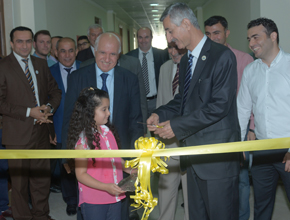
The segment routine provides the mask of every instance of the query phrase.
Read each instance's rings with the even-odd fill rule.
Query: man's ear
[[[230,30],[226,30],[226,37],[227,39],[230,33]]]
[[[272,32],[270,35],[270,37],[272,41],[272,42],[277,41],[277,32]]]
[[[35,50],[36,47],[36,43],[37,42],[33,41],[33,46]]]
[[[189,30],[191,26],[191,23],[189,19],[185,18],[184,18],[181,23],[182,26],[187,30]]]
[[[76,50],[76,57],[78,53],[79,52],[77,48]]]
[[[58,52],[59,51],[55,50],[55,55],[58,59]]]

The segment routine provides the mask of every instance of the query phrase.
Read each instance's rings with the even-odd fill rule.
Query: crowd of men
[[[83,88],[89,87],[106,88],[110,98],[110,121],[118,132],[122,149],[134,149],[134,141],[147,134],[147,129],[154,135],[165,143],[168,148],[274,138],[288,137],[290,120],[288,116],[290,91],[290,77],[288,73],[290,66],[290,55],[279,48],[279,34],[277,26],[271,19],[259,18],[248,23],[247,39],[256,59],[246,53],[233,48],[226,42],[230,33],[227,20],[221,16],[212,16],[204,22],[205,34],[201,31],[196,18],[191,9],[185,3],[177,3],[167,7],[161,16],[168,43],[167,51],[152,47],[153,32],[145,26],[137,31],[138,48],[125,54],[121,54],[122,37],[117,33],[104,31],[100,25],[89,25],[87,36],[80,36],[77,41],[69,37],[51,36],[48,30],[40,30],[34,34],[28,27],[15,27],[10,34],[11,53],[0,61],[0,113],[2,117],[3,132],[1,149],[66,149],[68,127],[74,104]],[[184,201],[184,220],[247,220],[250,214],[249,199],[250,189],[248,169],[249,152],[172,157],[168,164],[169,174],[160,176],[158,188],[159,200],[159,220],[174,220],[179,184],[182,183]],[[27,159],[16,159],[12,160],[0,160],[0,185],[1,189],[0,202],[0,220],[13,216],[14,219],[30,219],[45,220],[50,219],[48,202],[49,192],[61,193],[67,205],[66,210],[68,215],[77,215],[78,220],[82,218],[78,203],[78,192],[76,178],[66,159],[59,160]],[[283,181],[287,197],[290,202],[290,150],[254,151],[251,170],[254,190],[254,220],[271,220],[275,200],[276,186],[280,176]],[[139,219],[137,212],[129,209],[130,202],[129,195],[122,202],[122,220],[129,220]],[[8,177],[8,166],[12,189],[12,209],[8,207],[7,181]],[[34,54],[30,55],[33,46],[35,50]],[[144,126],[136,122],[144,122]]]

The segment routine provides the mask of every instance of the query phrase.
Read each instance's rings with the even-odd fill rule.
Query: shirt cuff
[[[29,117],[31,109],[32,108],[27,108],[26,117]]]

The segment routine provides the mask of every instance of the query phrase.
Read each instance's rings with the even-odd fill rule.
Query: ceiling
[[[185,0],[181,1],[175,0],[119,0],[90,0],[97,4],[106,10],[111,10],[115,13],[117,18],[118,18],[124,22],[128,25],[137,29],[141,27],[148,27],[152,30],[154,35],[164,35],[163,25],[159,20],[163,11],[164,11],[166,7],[173,3],[179,2],[183,2],[188,4],[194,12],[197,7],[201,7],[211,0]],[[158,4],[158,6],[150,6],[150,4]],[[152,10],[159,10],[153,13]]]

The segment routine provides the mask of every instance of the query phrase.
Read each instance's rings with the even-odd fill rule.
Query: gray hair
[[[102,29],[102,31],[104,31],[102,26],[98,24],[92,24],[94,25],[90,25],[88,29],[87,35],[91,34],[90,33],[90,29]]]
[[[160,19],[161,23],[169,14],[170,21],[174,24],[178,26],[180,26],[183,19],[185,18],[189,19],[191,23],[196,29],[200,29],[197,19],[195,15],[188,5],[184,3],[176,3],[168,6],[162,14]]]
[[[118,36],[115,34],[111,32],[107,32],[100,34],[97,38],[95,42],[94,48],[96,52],[97,50],[100,39],[102,36],[102,35],[107,34],[114,36],[117,40],[119,44],[119,47],[118,54],[122,53],[121,52],[121,42]]]

